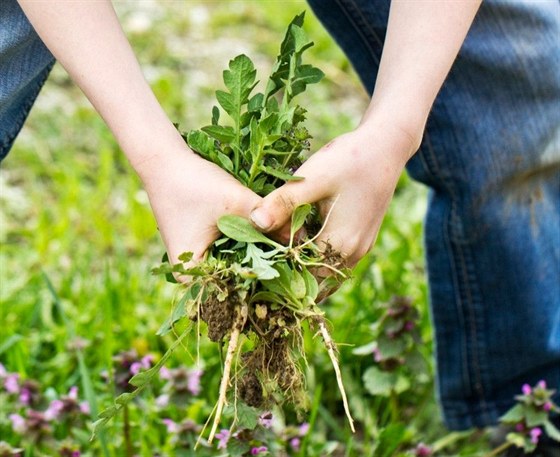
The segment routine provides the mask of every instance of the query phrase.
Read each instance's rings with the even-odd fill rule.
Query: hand
[[[174,264],[179,262],[178,257],[182,252],[193,252],[193,261],[200,260],[211,243],[218,238],[217,220],[224,214],[234,214],[248,218],[251,210],[260,202],[261,197],[251,191],[226,172],[214,164],[203,159],[185,147],[162,156],[155,156],[136,167],[144,183],[163,240],[166,246],[170,262]]]
[[[256,227],[265,232],[280,234],[288,232],[291,215],[296,207],[305,203],[316,203],[325,222],[317,241],[319,245],[327,243],[342,254],[349,266],[355,265],[369,250],[373,244],[401,173],[407,160],[417,148],[417,142],[397,128],[369,121],[350,133],[339,136],[310,157],[294,174],[305,179],[288,183],[264,198],[250,215]]]

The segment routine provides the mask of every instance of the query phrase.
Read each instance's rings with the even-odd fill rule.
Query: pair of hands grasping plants
[[[371,104],[358,129],[337,138],[321,149],[295,173],[305,180],[288,183],[262,200],[218,167],[192,153],[165,114],[148,86],[109,1],[72,3],[56,0],[45,2],[18,0],[24,11],[45,43],[89,99],[111,129],[129,160],[143,181],[171,261],[177,261],[179,253],[192,250],[195,261],[218,236],[217,221],[224,214],[235,214],[250,218],[263,231],[284,238],[292,209],[303,203],[317,203],[323,216],[333,208],[318,241],[328,241],[333,248],[340,251],[352,266],[372,245],[404,164],[417,148],[430,107],[459,49],[481,0],[458,2],[419,2],[393,1],[383,55]]]

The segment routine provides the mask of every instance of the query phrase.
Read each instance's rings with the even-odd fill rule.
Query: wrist
[[[422,140],[425,127],[430,108],[425,108],[421,106],[407,106],[406,101],[393,98],[389,103],[379,99],[374,96],[368,108],[361,121],[360,126],[380,132],[392,137],[397,149],[403,153],[406,161],[410,159],[419,148]]]

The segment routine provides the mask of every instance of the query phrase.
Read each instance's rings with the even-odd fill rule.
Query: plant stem
[[[344,409],[352,432],[355,433],[354,421],[350,413],[349,407],[340,369],[335,352],[335,345],[325,325],[324,321],[320,319],[316,319],[326,348],[332,363],[335,373],[338,386],[342,397]]]
[[[502,452],[506,450],[513,445],[513,443],[507,442],[504,443],[490,452],[483,457],[493,457],[498,455]]]
[[[248,305],[244,302],[237,310],[237,315],[232,328],[224,365],[224,372],[221,380],[217,405],[212,428],[208,439],[208,443],[212,443],[220,421],[223,408],[226,403],[226,399],[229,382],[231,368],[234,356],[238,346],[239,337],[248,316]]]
[[[134,454],[131,440],[130,431],[130,426],[129,409],[127,404],[125,404],[123,410],[124,419],[123,422],[123,430],[125,445],[125,451],[127,457],[133,457]]]

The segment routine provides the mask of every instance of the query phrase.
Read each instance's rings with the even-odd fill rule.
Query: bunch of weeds
[[[320,334],[333,364],[348,420],[353,428],[338,364],[336,347],[330,335],[323,312],[318,305],[318,298],[348,276],[342,258],[331,249],[321,249],[315,244],[322,222],[314,206],[307,204],[297,208],[292,215],[289,245],[282,245],[256,230],[247,219],[230,215],[219,218],[218,227],[223,235],[210,247],[204,260],[191,267],[192,252],[179,256],[180,263],[173,265],[165,261],[153,274],[165,274],[172,283],[177,275],[189,276],[190,280],[182,286],[184,293],[157,334],[163,335],[174,330],[179,321],[186,319],[191,323],[155,367],[135,376],[130,382],[137,390],[117,397],[114,406],[101,413],[95,429],[102,426],[143,389],[190,330],[195,329],[200,336],[201,321],[206,324],[209,339],[225,346],[224,366],[209,442],[213,441],[230,389],[236,405],[238,398],[248,405],[260,409],[269,408],[274,404],[290,403],[300,411],[306,408],[305,382],[300,363],[305,360],[302,332],[304,320]],[[216,90],[217,101],[229,119],[221,124],[221,110],[213,106],[211,125],[182,134],[190,148],[202,157],[218,165],[260,196],[265,196],[287,182],[302,179],[292,174],[305,160],[311,136],[304,126],[306,110],[293,102],[295,97],[306,90],[307,85],[319,82],[324,76],[323,71],[302,61],[302,54],[313,45],[302,29],[304,13],[294,18],[289,26],[264,91],[252,94],[258,82],[253,62],[245,55],[236,56],[222,75],[227,90]],[[330,271],[330,275],[319,280],[313,273],[319,270]],[[297,235],[302,228],[307,235],[302,239]]]

